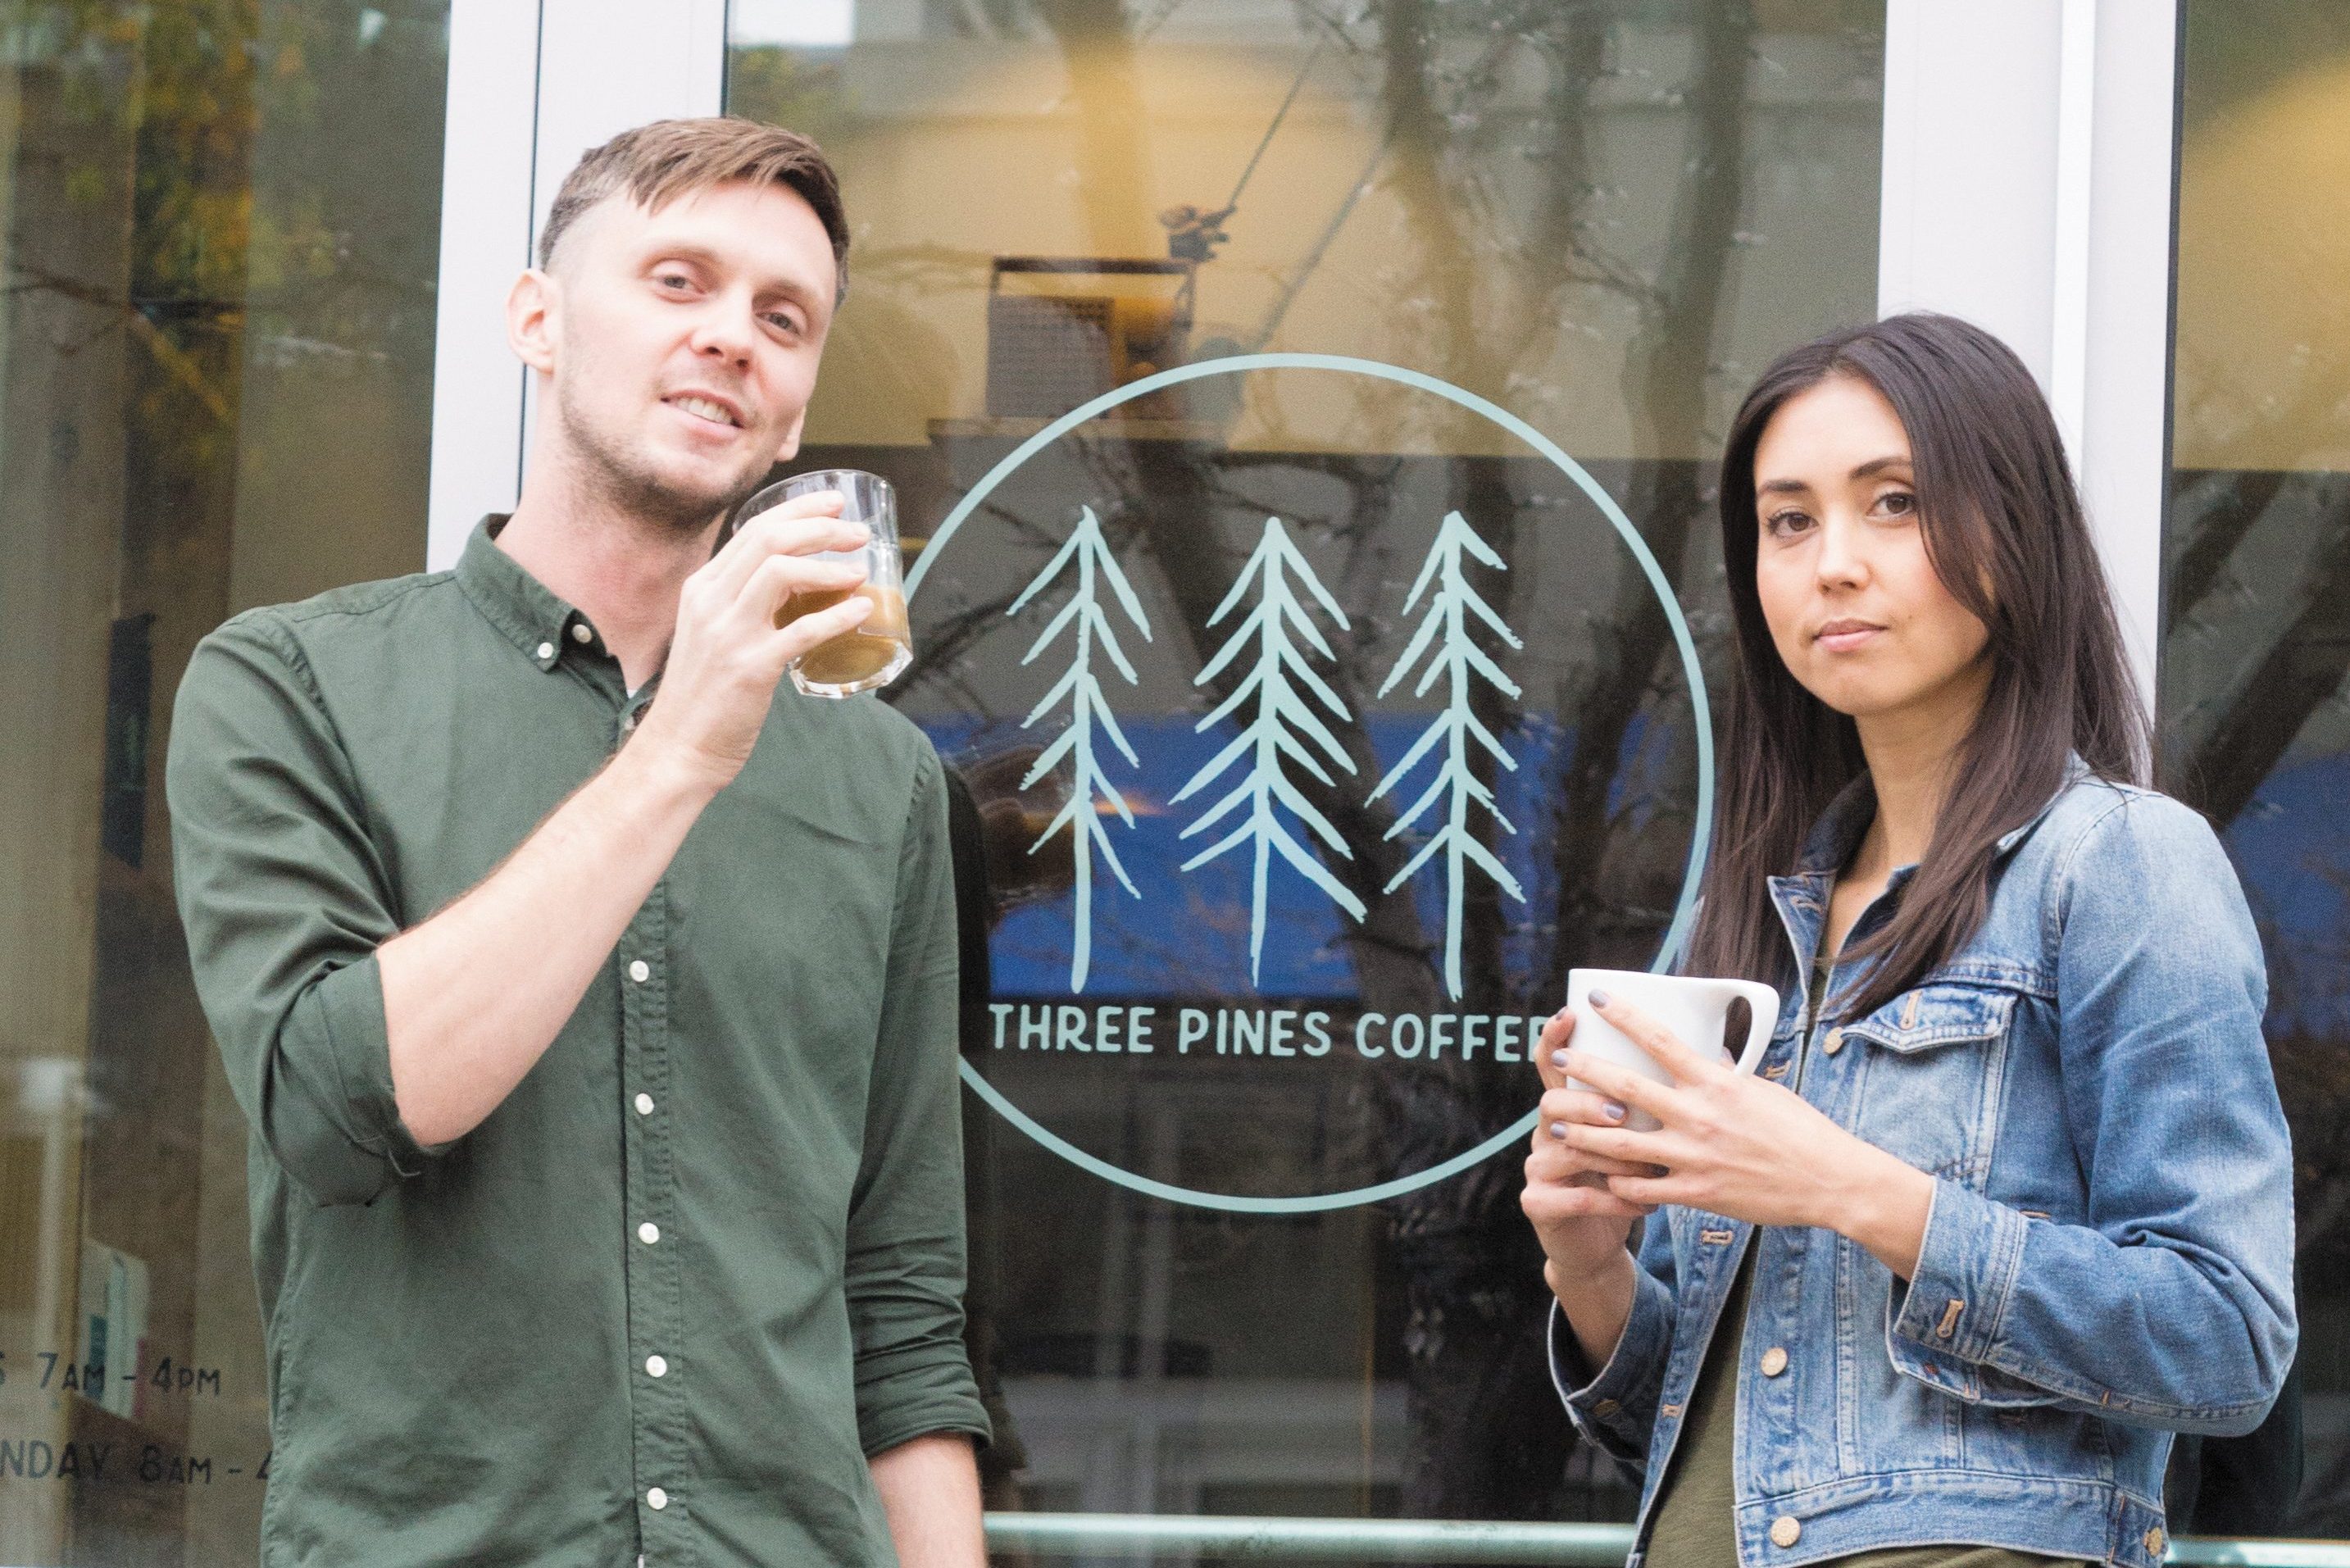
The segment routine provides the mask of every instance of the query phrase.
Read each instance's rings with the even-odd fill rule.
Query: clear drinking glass
[[[842,602],[852,594],[868,598],[873,607],[860,627],[806,650],[789,668],[798,691],[817,697],[843,698],[884,686],[910,665],[912,652],[892,485],[878,475],[857,470],[823,470],[795,475],[760,491],[746,503],[739,519],[743,522],[792,498],[833,490],[843,495],[842,519],[864,524],[871,534],[868,544],[858,550],[817,552],[808,558],[859,565],[866,571],[866,583],[853,588],[793,595],[777,611],[778,627]]]

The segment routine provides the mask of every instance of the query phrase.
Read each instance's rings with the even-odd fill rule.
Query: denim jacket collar
[[[1848,863],[1874,817],[1876,806],[1871,777],[1865,771],[1845,785],[1811,828],[1798,859],[1796,877],[1833,876]],[[2089,774],[2088,766],[2077,753],[2068,753],[2064,774],[2057,787],[2026,821],[2000,836],[1994,850],[2002,857],[2011,853],[2037,827],[2064,794]],[[1899,867],[1892,874],[1898,881],[1915,869],[1914,865]]]
[[[1794,874],[1769,877],[1772,898],[1794,946],[1798,975],[1807,974],[1815,957],[1835,876],[1849,863],[1875,816],[1876,804],[1871,776],[1864,771],[1840,790],[1809,831]],[[2064,780],[2026,821],[2000,836],[1995,846],[1995,860],[2007,857],[2037,828],[2065,793],[2090,773],[2080,755],[2069,753]],[[1894,868],[1881,898],[1889,909],[1918,868],[1914,863]]]

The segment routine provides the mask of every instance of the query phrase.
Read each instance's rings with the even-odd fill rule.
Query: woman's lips
[[[1875,626],[1843,624],[1833,629],[1824,629],[1815,639],[1817,645],[1831,652],[1841,653],[1857,649],[1880,634],[1883,628]]]

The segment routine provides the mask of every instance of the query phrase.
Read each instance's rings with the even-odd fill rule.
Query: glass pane
[[[2270,971],[2269,1040],[2297,1152],[2302,1341],[2298,1383],[2261,1433],[2241,1445],[2204,1444],[2204,1497],[2178,1528],[2231,1533],[2350,1536],[2350,1169],[2340,1129],[2350,1120],[2350,832],[2341,805],[2350,794],[2350,13],[2329,0],[2282,0],[2253,9],[2195,0],[2187,8],[2178,256],[2175,431],[2160,700],[2161,742],[2169,786],[2221,827],[2258,919]],[[2305,1478],[2293,1501],[2304,1430]]]
[[[910,548],[918,663],[892,698],[933,735],[969,793],[968,967],[974,1342],[1006,1438],[987,1459],[997,1508],[1595,1521],[1627,1518],[1635,1497],[1574,1442],[1544,1370],[1539,1254],[1516,1209],[1531,1021],[1558,1005],[1570,965],[1648,966],[1681,906],[1702,793],[1698,687],[1721,653],[1725,616],[1706,463],[1747,380],[1782,346],[1875,312],[1884,7],[1874,0],[1627,0],[1566,5],[1386,0],[1360,7],[1201,0],[868,0],[830,6],[735,3],[728,108],[815,134],[841,168],[857,249],[799,465],[868,467],[895,481]]]
[[[174,908],[161,773],[172,694],[192,644],[234,611],[422,565],[448,0],[147,0],[143,5],[14,4],[0,9],[0,183],[8,289],[0,308],[0,1563],[224,1565],[255,1561],[268,1437],[266,1376],[246,1240],[244,1131],[192,993]]]

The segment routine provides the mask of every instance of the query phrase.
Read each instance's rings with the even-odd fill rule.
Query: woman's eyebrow
[[[1908,454],[1888,454],[1870,461],[1856,467],[1850,472],[1853,479],[1867,478],[1894,468],[1908,469],[1911,465],[1911,459]]]
[[[1780,494],[1794,494],[1807,493],[1811,488],[1805,482],[1795,478],[1773,478],[1758,484],[1756,492],[1758,496]]]

